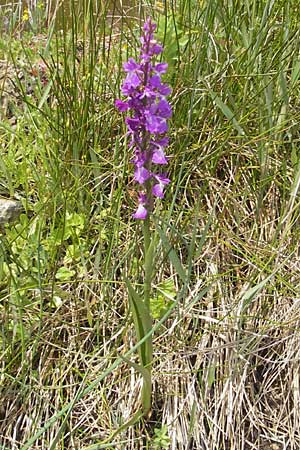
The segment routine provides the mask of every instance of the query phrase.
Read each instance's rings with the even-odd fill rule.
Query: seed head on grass
[[[141,51],[137,62],[132,57],[123,66],[127,75],[122,85],[121,92],[126,97],[125,101],[117,99],[115,105],[121,112],[130,111],[130,115],[126,119],[128,134],[132,137],[129,144],[134,150],[134,156],[132,161],[135,167],[134,178],[140,187],[138,196],[139,200],[138,208],[132,216],[136,219],[146,219],[153,209],[154,197],[164,198],[164,188],[170,181],[165,173],[161,173],[154,165],[163,166],[168,163],[164,150],[169,141],[166,135],[168,128],[167,119],[171,118],[172,112],[171,107],[166,98],[171,92],[170,86],[161,82],[161,75],[167,71],[167,64],[155,61],[158,55],[162,53],[163,49],[154,38],[155,25],[149,17],[144,24],[141,40]]]

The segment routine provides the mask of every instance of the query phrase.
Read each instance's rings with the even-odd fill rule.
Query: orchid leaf
[[[135,290],[129,280],[125,278],[125,282],[128,290],[130,307],[131,311],[133,315],[134,324],[138,341],[139,341],[150,331],[152,326],[152,322],[150,312],[146,307],[143,301],[139,295]],[[150,338],[140,346],[139,351],[141,361],[144,366],[151,364],[152,358],[152,342]]]
[[[241,126],[236,118],[236,114],[230,109],[228,105],[225,104],[222,100],[215,92],[210,89],[209,90],[209,91],[213,101],[216,105],[221,111],[224,115],[232,124],[234,128],[238,131],[239,135],[244,136],[245,132]]]
[[[180,260],[176,252],[170,243],[163,229],[158,227],[158,232],[160,236],[161,240],[162,243],[165,249],[171,263],[175,269],[182,282],[184,283],[186,282],[186,278],[187,276],[186,271],[182,265]]]
[[[121,357],[126,363],[137,371],[142,375],[143,379],[143,385],[141,401],[142,401],[143,413],[145,414],[150,410],[151,406],[151,394],[152,390],[151,385],[151,374],[150,370],[129,360],[129,359],[122,356]]]

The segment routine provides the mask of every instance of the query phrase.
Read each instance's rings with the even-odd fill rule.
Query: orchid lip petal
[[[135,58],[129,58],[128,62],[124,63],[123,66],[125,72],[130,72],[136,70],[140,68],[139,64],[133,59]]]
[[[162,198],[164,197],[163,186],[159,183],[157,184],[155,184],[152,188],[152,194],[156,197]]]
[[[154,70],[159,73],[165,73],[168,67],[168,64],[166,63],[159,63],[155,65]]]
[[[147,218],[148,212],[144,205],[140,204],[139,205],[136,211],[132,216],[135,219],[139,219],[143,220]]]
[[[165,155],[163,150],[162,147],[159,147],[153,151],[152,158],[152,162],[156,164],[163,165],[167,164],[168,162]]]
[[[116,101],[115,99],[115,106],[120,110],[118,111],[123,112],[129,109],[129,105],[128,102],[124,102],[121,100],[117,99]]]
[[[134,175],[135,180],[140,184],[144,184],[151,176],[150,172],[144,167],[142,166],[136,166],[135,172]]]

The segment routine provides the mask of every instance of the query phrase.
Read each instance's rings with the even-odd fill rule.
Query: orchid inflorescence
[[[146,219],[153,208],[154,197],[164,198],[164,188],[170,181],[165,174],[154,170],[155,165],[164,165],[168,163],[164,150],[169,141],[166,135],[168,128],[167,119],[171,117],[172,113],[171,107],[166,98],[171,92],[170,87],[161,82],[161,75],[167,71],[167,63],[155,63],[155,58],[164,51],[162,47],[154,38],[155,25],[149,17],[144,24],[141,40],[141,50],[138,62],[131,58],[123,66],[127,75],[121,87],[122,94],[128,98],[124,101],[116,99],[115,106],[122,112],[131,111],[131,115],[126,118],[128,133],[131,137],[129,145],[135,150],[133,161],[135,167],[134,176],[135,181],[140,185],[138,196],[139,202],[137,210],[132,216],[136,219]]]

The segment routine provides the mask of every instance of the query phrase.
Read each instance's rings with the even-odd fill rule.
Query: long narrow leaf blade
[[[170,243],[163,229],[158,227],[158,232],[160,236],[161,240],[162,243],[168,256],[171,263],[175,269],[182,282],[185,283],[186,279],[187,276],[186,271],[182,265],[180,260],[176,252]]]
[[[143,411],[145,415],[150,409],[151,407],[151,394],[152,390],[151,383],[151,374],[150,370],[129,360],[129,359],[121,356],[124,361],[133,368],[141,374],[143,378],[143,385],[141,401],[142,401]]]
[[[152,324],[151,316],[143,301],[139,295],[135,290],[129,280],[125,278],[125,282],[128,290],[130,306],[133,316],[134,323],[138,341],[139,341],[151,330]],[[152,358],[152,339],[148,339],[146,342],[141,345],[139,353],[144,366],[151,364]]]
[[[243,129],[236,118],[235,114],[221,99],[215,92],[209,89],[209,91],[213,101],[216,105],[221,111],[224,115],[232,124],[239,134],[243,136],[245,135],[245,131]]]

